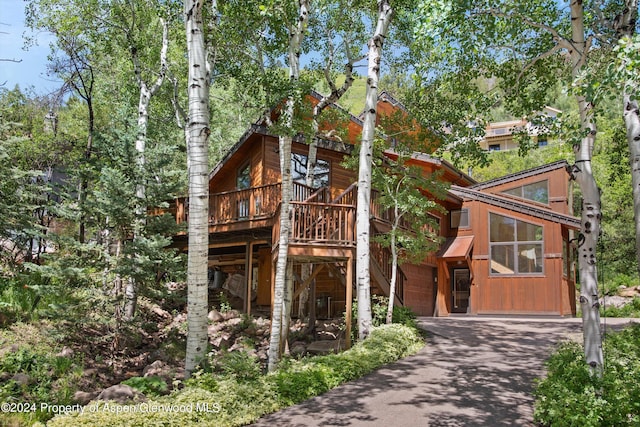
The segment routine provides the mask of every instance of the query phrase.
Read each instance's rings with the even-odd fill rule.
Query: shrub
[[[228,356],[229,367],[222,369],[223,374],[215,376],[209,373],[199,372],[186,382],[184,389],[143,404],[134,405],[90,404],[83,413],[75,413],[54,418],[49,425],[55,427],[78,426],[130,427],[154,425],[186,427],[199,425],[236,426],[249,424],[265,414],[273,412],[286,406],[325,392],[342,383],[359,377],[387,363],[416,352],[424,343],[416,330],[400,325],[383,325],[373,330],[369,338],[343,353],[298,360],[284,360],[275,372],[267,375],[255,375],[253,358],[246,356]],[[238,375],[243,366],[253,372],[248,376]],[[161,408],[151,412],[149,408]],[[177,408],[173,412],[166,408]]]
[[[640,325],[636,324],[618,333],[608,335],[604,341],[605,363],[602,379],[592,375],[585,361],[582,346],[576,343],[564,343],[552,355],[546,363],[548,373],[546,378],[538,382],[535,392],[536,400],[534,415],[535,421],[543,425],[555,426],[627,426],[640,424]]]
[[[164,379],[158,376],[151,376],[147,377],[133,377],[121,383],[128,385],[144,394],[149,397],[153,397],[162,395],[167,394],[168,390],[168,386]]]

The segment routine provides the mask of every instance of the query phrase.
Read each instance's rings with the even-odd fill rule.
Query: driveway
[[[532,426],[533,400],[532,393],[534,380],[543,375],[543,363],[556,343],[569,339],[581,340],[581,320],[556,318],[494,318],[461,316],[446,318],[419,318],[419,325],[428,332],[427,345],[417,354],[382,368],[358,380],[342,385],[325,394],[260,419],[255,425],[299,427],[314,426]],[[617,328],[627,323],[628,319],[606,319],[606,329]]]

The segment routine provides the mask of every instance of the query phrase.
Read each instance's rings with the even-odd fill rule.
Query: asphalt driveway
[[[255,426],[284,426],[293,427],[322,426],[532,426],[533,399],[532,394],[534,380],[543,375],[543,362],[557,343],[569,339],[581,340],[581,320],[554,318],[494,318],[466,317],[420,318],[419,323],[429,334],[427,345],[417,354],[385,367],[356,381],[345,384],[325,394],[260,419]],[[629,321],[624,319],[606,319],[606,329],[619,327]]]

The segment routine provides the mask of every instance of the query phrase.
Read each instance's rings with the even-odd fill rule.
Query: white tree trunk
[[[359,339],[363,340],[370,334],[372,323],[370,292],[370,204],[373,148],[377,113],[378,86],[383,43],[389,26],[393,11],[388,0],[378,0],[378,20],[375,32],[368,44],[369,49],[368,60],[368,71],[362,140],[360,149],[357,202],[356,233],[356,269],[358,312],[358,321]]]
[[[631,99],[630,94],[624,94],[624,111],[623,115],[626,129],[626,136],[629,148],[633,193],[633,201],[635,222],[636,240],[636,259],[638,272],[640,276],[640,113],[637,101]]]
[[[581,189],[583,200],[581,219],[581,229],[578,241],[578,259],[581,289],[580,294],[580,302],[582,314],[585,359],[596,375],[602,373],[603,363],[602,338],[600,332],[600,323],[596,260],[596,249],[600,231],[601,213],[600,194],[592,172],[591,160],[597,131],[593,117],[592,105],[581,96],[576,96],[581,120],[581,127],[585,134],[580,143],[574,146],[575,158],[575,164],[573,168],[573,174]],[[572,0],[571,8],[572,43],[569,49],[572,65],[572,74],[576,79],[585,65],[588,48],[584,33],[584,17],[583,2],[576,0]]]
[[[168,23],[163,19],[161,19],[163,29],[162,40],[162,45],[160,55],[160,68],[155,82],[150,88],[142,78],[141,73],[141,67],[136,48],[132,47],[131,52],[137,84],[140,90],[139,94],[138,113],[138,131],[135,146],[136,151],[138,155],[137,162],[141,174],[139,179],[144,179],[145,157],[146,142],[149,116],[149,106],[152,98],[163,84],[167,69],[168,33]],[[146,207],[144,203],[145,197],[145,186],[144,182],[139,182],[136,187],[136,196],[138,200],[138,205],[136,208],[136,222],[134,228],[134,240],[139,238],[145,223]],[[125,292],[125,319],[129,320],[133,318],[135,314],[137,302],[137,286],[134,278],[130,277],[127,281]]]
[[[288,261],[288,248],[291,225],[290,203],[293,192],[291,169],[291,155],[292,135],[279,136],[280,165],[282,178],[281,193],[280,231],[278,253],[275,276],[274,291],[274,303],[272,316],[270,340],[268,355],[268,370],[272,372],[276,368],[282,353],[283,338],[288,332],[288,328],[282,328],[283,320],[291,314],[284,311],[290,310],[291,304],[285,306],[286,277]],[[300,74],[300,51],[309,16],[308,0],[299,0],[299,17],[296,25],[290,27],[290,38],[288,50],[289,70],[289,77],[292,82],[298,82]],[[281,119],[288,130],[292,132],[294,108],[294,100],[292,95],[287,101]]]
[[[268,354],[268,369],[271,373],[276,368],[281,356],[283,340],[283,332],[282,327],[285,310],[291,307],[285,307],[286,281],[286,275],[288,259],[288,248],[291,226],[291,222],[290,203],[292,195],[291,157],[291,137],[283,137],[279,137],[280,162],[282,177],[282,197],[280,219],[280,231],[274,288],[274,303],[272,311],[272,315],[270,339]]]
[[[186,351],[185,376],[189,377],[206,355],[208,340],[207,326],[208,302],[207,272],[208,266],[208,219],[209,201],[208,178],[208,138],[210,133],[209,126],[209,72],[207,64],[203,28],[202,9],[203,3],[197,0],[185,0],[184,7],[189,68],[188,89],[189,110],[187,123],[189,164],[189,203],[187,280],[188,292],[188,331]]]
[[[391,231],[391,236],[390,247],[392,255],[392,266],[390,282],[389,287],[389,299],[386,318],[386,323],[391,325],[392,321],[396,289],[397,274],[398,264],[398,253],[396,245],[396,230],[398,226],[398,220],[394,219],[393,227]],[[396,210],[396,218],[397,218],[397,207]]]

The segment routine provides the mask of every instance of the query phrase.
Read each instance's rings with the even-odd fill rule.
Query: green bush
[[[629,303],[624,306],[619,308],[614,306],[605,306],[601,307],[601,316],[606,317],[630,317],[635,318],[640,317],[640,297],[636,297]]]
[[[80,371],[78,366],[74,365],[74,360],[69,358],[56,356],[52,354],[37,352],[33,349],[21,347],[16,351],[6,353],[0,360],[0,371],[11,377],[0,385],[0,402],[22,404],[27,402],[32,405],[32,409],[24,411],[14,418],[21,418],[23,422],[31,424],[36,421],[45,421],[53,416],[49,411],[41,411],[41,404],[52,404],[61,405],[70,404],[76,385],[80,378]],[[13,379],[17,376],[21,378],[19,380]]]
[[[162,395],[167,394],[168,390],[168,386],[164,379],[158,376],[151,376],[147,377],[133,377],[121,383],[128,385],[144,394],[145,396],[149,397],[153,397]]]
[[[536,401],[534,415],[535,421],[546,426],[640,426],[640,325],[635,324],[618,333],[608,335],[604,341],[605,365],[602,378],[592,375],[585,361],[582,345],[575,343],[565,343],[558,348],[546,363],[548,370],[547,377],[538,383],[535,391]]]
[[[81,413],[75,413],[54,418],[48,425],[54,427],[78,426],[131,427],[155,425],[184,427],[197,425],[236,426],[249,424],[265,414],[274,412],[286,406],[325,392],[342,383],[359,377],[383,365],[416,352],[422,347],[423,343],[418,331],[402,325],[383,325],[373,330],[369,338],[342,353],[298,360],[284,360],[275,372],[265,375],[254,375],[253,359],[248,356],[228,356],[229,366],[218,375],[200,372],[187,381],[184,389],[143,404],[133,405],[91,404]],[[249,367],[252,372],[249,376],[238,375],[242,367]]]

